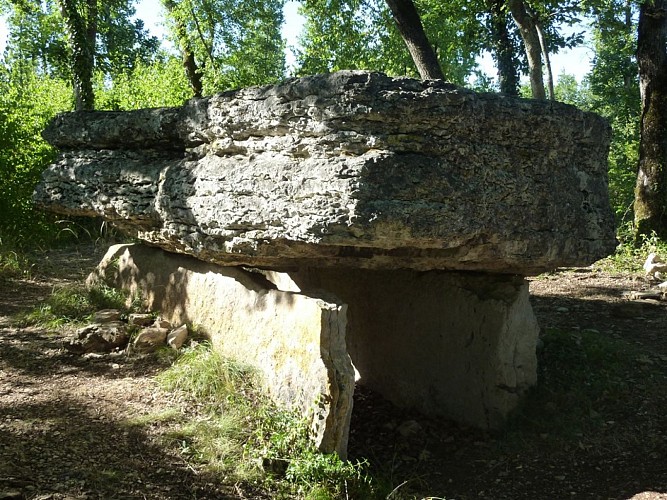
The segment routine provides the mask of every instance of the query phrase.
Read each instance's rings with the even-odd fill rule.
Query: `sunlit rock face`
[[[212,263],[269,267],[295,266],[469,270],[530,275],[558,267],[589,264],[613,251],[615,244],[613,218],[607,194],[607,157],[610,129],[602,118],[561,103],[514,99],[494,94],[479,94],[440,82],[425,82],[364,72],[342,72],[287,81],[276,86],[250,88],[190,101],[182,107],[124,112],[69,113],[56,118],[43,135],[63,152],[57,161],[46,170],[34,196],[39,206],[64,214],[101,216],[138,238],[169,251],[189,254]]]

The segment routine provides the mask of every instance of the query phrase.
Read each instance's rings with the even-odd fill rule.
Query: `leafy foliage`
[[[612,205],[616,213],[619,223],[632,219],[632,206],[638,161],[639,139],[639,116],[640,108],[638,70],[635,56],[636,44],[636,31],[635,14],[632,3],[618,0],[606,0],[593,7],[594,18],[593,35],[595,54],[592,71],[588,77],[591,97],[590,109],[609,119],[612,127],[612,140],[609,158],[609,176]]]
[[[283,21],[282,0],[182,0],[167,2],[172,31],[177,41],[191,48],[203,77],[205,93],[212,93],[228,89],[275,82],[283,77],[285,72],[284,45],[280,31]],[[185,33],[180,33],[187,40],[179,40],[179,25],[185,26]]]
[[[61,5],[53,0],[41,1],[3,2],[7,23],[9,27],[8,58],[14,62],[25,61],[36,64],[39,74],[45,74],[67,80],[71,78],[71,60],[72,56],[67,34],[66,24],[63,18]],[[133,69],[135,62],[140,61],[146,63],[150,61],[159,47],[159,39],[148,34],[141,20],[132,19],[136,12],[130,1],[122,0],[110,2],[99,2],[96,21],[98,35],[96,40],[95,55],[97,68],[110,75]],[[87,10],[81,1],[70,2],[80,14],[85,15]]]
[[[361,69],[381,71],[391,74],[417,76],[417,71],[397,30],[385,2],[380,0],[304,0],[299,11],[306,19],[305,31],[300,41],[302,46],[297,56],[300,66],[298,74],[322,73],[344,69]],[[434,47],[446,77],[451,81],[462,84],[476,65],[475,57],[481,49],[474,31],[480,28],[474,12],[453,2],[446,3],[423,0],[416,3],[421,13],[425,31]]]
[[[642,236],[639,242],[636,241],[634,229],[630,223],[621,227],[619,231],[619,238],[621,242],[614,254],[597,262],[594,267],[606,272],[615,272],[643,273],[643,265],[647,257],[651,253],[656,253],[663,258],[667,257],[667,243],[657,237],[655,233],[649,236]]]
[[[71,109],[71,92],[66,83],[61,80],[46,76],[40,77],[28,68],[0,66],[0,243],[6,247],[15,247],[38,246],[47,241],[52,241],[60,235],[60,228],[54,224],[54,218],[36,210],[32,203],[31,196],[42,170],[54,157],[54,152],[39,135],[47,122],[59,111]]]
[[[131,71],[126,71],[117,75],[112,82],[107,82],[104,74],[99,71],[96,76],[97,109],[124,110],[182,105],[191,96],[186,78],[180,63],[176,57],[165,54],[148,64],[138,60]]]

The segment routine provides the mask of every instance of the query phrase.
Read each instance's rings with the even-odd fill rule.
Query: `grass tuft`
[[[12,250],[3,249],[0,243],[0,278],[4,279],[8,279],[20,277],[29,277],[31,273],[33,265],[27,257]]]
[[[112,308],[127,312],[131,309],[126,307],[127,293],[105,286],[86,289],[80,286],[65,286],[52,289],[52,294],[30,312],[20,314],[15,318],[15,322],[21,325],[37,325],[56,329],[71,323],[78,323],[88,320],[93,313],[98,310]]]
[[[209,471],[247,486],[251,489],[260,488],[271,492],[272,497],[284,498],[333,499],[351,495],[351,498],[375,498],[374,487],[366,472],[368,464],[344,462],[336,455],[325,455],[316,450],[310,437],[309,425],[299,413],[278,408],[260,391],[255,371],[250,367],[225,359],[206,343],[199,343],[187,349],[170,368],[157,377],[165,389],[179,391],[191,400],[203,412],[169,434],[187,460],[205,467]]]
[[[243,388],[253,384],[254,371],[251,367],[234,362],[224,358],[207,343],[199,343],[185,349],[170,369],[160,374],[159,381],[167,390],[176,390],[185,393],[192,399],[202,402],[218,404],[224,403]]]

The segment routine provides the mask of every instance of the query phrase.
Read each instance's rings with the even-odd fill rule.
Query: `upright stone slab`
[[[515,408],[520,398],[536,381],[536,344],[539,328],[529,302],[528,283],[520,276],[435,271],[419,272],[408,270],[383,271],[351,269],[306,269],[288,274],[293,279],[290,289],[325,289],[333,292],[348,304],[347,348],[360,377],[358,382],[375,390],[398,406],[416,409],[425,414],[443,416],[481,428],[499,428],[509,412]]]
[[[304,412],[311,420],[315,442],[322,451],[346,456],[354,383],[354,372],[345,344],[346,320],[346,306],[332,296],[325,297],[280,291],[258,274],[231,267],[224,268],[142,245],[116,245],[111,247],[98,267],[88,278],[88,284],[103,283],[128,290],[135,296],[140,295],[150,310],[159,311],[162,317],[172,323],[197,325],[209,334],[214,347],[226,356],[257,368],[268,394],[281,405]]]

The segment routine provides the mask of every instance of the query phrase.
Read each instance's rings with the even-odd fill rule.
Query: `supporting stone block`
[[[172,324],[196,324],[209,334],[213,345],[224,355],[259,368],[266,389],[270,396],[283,406],[299,410],[310,416],[316,443],[323,452],[336,452],[345,458],[346,452],[354,386],[354,372],[345,344],[346,320],[346,306],[334,297],[280,291],[260,274],[248,272],[236,267],[222,267],[202,262],[190,257],[168,253],[155,248],[138,245],[116,245],[111,247],[98,267],[88,278],[88,285],[100,282],[128,290],[134,295],[140,294],[150,309],[157,311]]]
[[[210,333],[214,346],[226,355],[260,368],[268,391],[279,403],[310,413],[319,449],[345,456],[354,387],[354,367],[360,376],[359,382],[380,393],[399,406],[416,409],[424,414],[442,416],[481,428],[498,428],[526,390],[536,382],[536,342],[539,329],[528,299],[528,284],[521,276],[437,271],[338,269],[306,268],[291,272],[246,270],[236,267],[222,267],[141,245],[118,245],[111,248],[96,271],[89,278],[89,284],[100,281],[141,295],[151,309],[157,310],[173,324],[198,324]]]
[[[518,276],[483,273],[463,273],[436,271],[420,272],[405,270],[379,271],[356,269],[311,269],[291,273],[293,290],[327,289],[348,304],[348,322],[347,345],[353,362],[361,377],[359,382],[380,393],[398,406],[413,408],[429,415],[440,415],[481,428],[497,428],[503,423],[508,413],[515,408],[522,394],[536,382],[536,344],[539,328],[529,302],[527,281]]]

